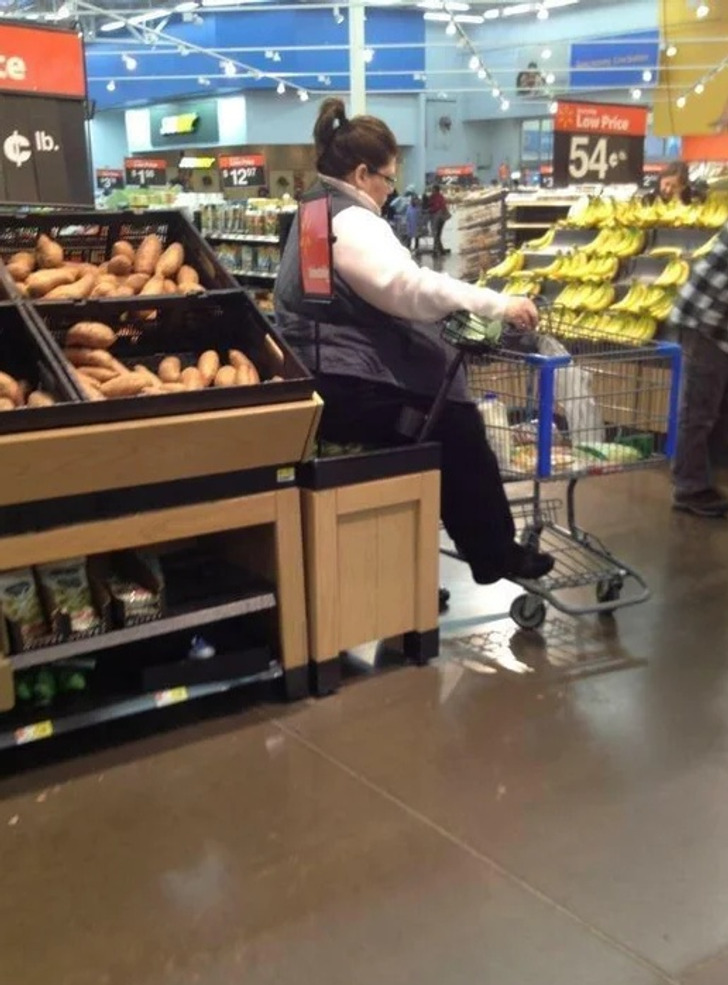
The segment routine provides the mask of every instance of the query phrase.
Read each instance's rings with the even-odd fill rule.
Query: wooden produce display
[[[312,685],[318,695],[337,689],[341,672],[340,659],[342,652],[366,642],[403,635],[404,654],[421,664],[438,654],[439,499],[440,495],[439,446],[426,444],[344,457],[315,459],[299,468],[303,524],[309,642]]]
[[[51,398],[36,408],[18,400],[0,416],[0,454],[4,476],[0,489],[0,550],[2,573],[77,557],[90,564],[122,550],[154,550],[164,558],[190,547],[209,557],[212,568],[232,566],[234,584],[226,596],[174,607],[148,626],[103,625],[90,637],[63,636],[22,651],[0,640],[0,748],[219,691],[241,683],[283,677],[291,698],[307,691],[307,636],[299,494],[295,486],[295,465],[310,455],[322,407],[311,378],[246,296],[217,265],[212,252],[180,216],[110,216],[102,213],[59,218],[45,215],[0,219],[0,253],[7,259],[6,284],[25,251],[41,271],[62,270],[73,256],[79,264],[109,262],[119,235],[132,246],[126,257],[134,264],[150,234],[158,237],[151,263],[176,265],[179,276],[180,250],[168,251],[174,242],[184,245],[184,259],[193,263],[201,287],[185,294],[131,296],[126,292],[83,297],[19,298],[0,307],[0,368],[16,385],[41,391]],[[14,676],[33,667],[64,667],[69,660],[89,659],[121,669],[137,660],[147,637],[155,638],[153,651],[166,654],[164,666],[139,671],[148,689],[66,707],[61,714],[41,707],[10,710],[14,701]],[[222,652],[209,663],[184,660],[191,633],[200,627],[217,638]],[[163,362],[175,359],[179,377],[166,381]]]

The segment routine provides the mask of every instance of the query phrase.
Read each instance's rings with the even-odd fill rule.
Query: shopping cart
[[[547,604],[568,615],[604,614],[648,600],[651,593],[638,571],[616,558],[598,538],[579,527],[576,516],[576,487],[581,478],[661,465],[673,455],[676,445],[681,353],[678,344],[660,341],[640,342],[616,333],[607,336],[593,330],[587,339],[574,331],[572,314],[556,307],[541,308],[539,330],[527,336],[512,336],[513,348],[495,348],[465,313],[456,315],[446,322],[442,336],[459,350],[418,438],[425,440],[437,420],[457,371],[465,363],[471,394],[478,402],[505,481],[532,483],[532,494],[511,500],[521,543],[550,553],[556,558],[552,573],[537,581],[516,581],[525,591],[511,605],[510,616],[522,629],[538,629],[546,618]],[[546,498],[542,485],[557,480],[566,481],[565,523],[558,522],[564,506],[562,499]],[[584,597],[584,588],[595,590],[591,602]],[[456,551],[445,549],[443,553],[459,558]]]

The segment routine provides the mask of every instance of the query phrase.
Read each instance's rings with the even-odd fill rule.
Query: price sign
[[[255,155],[219,156],[218,163],[221,174],[223,188],[231,188],[258,187],[266,184],[265,173],[265,157],[261,155]]]
[[[167,182],[166,172],[167,164],[165,159],[125,158],[125,176],[126,184],[145,187],[150,186],[165,186]]]
[[[185,702],[189,697],[187,688],[183,686],[173,688],[155,693],[154,700],[157,708],[165,707],[179,703]]]
[[[53,735],[53,722],[50,720],[45,720],[24,727],[18,728],[15,732],[15,740],[17,745],[23,745],[32,742],[48,738]]]
[[[554,123],[554,184],[560,186],[585,183],[618,184],[640,184],[644,165],[644,140],[647,123],[647,110],[640,107],[600,104],[559,102]]]
[[[123,170],[119,169],[96,169],[96,185],[99,190],[105,192],[110,192],[116,190],[123,189],[125,182],[125,174]]]

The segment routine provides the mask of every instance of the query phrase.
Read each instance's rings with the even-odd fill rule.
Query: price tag
[[[17,745],[22,745],[48,738],[53,735],[53,722],[50,720],[44,720],[24,727],[18,728],[15,732],[15,740]]]
[[[105,192],[109,192],[124,188],[125,182],[125,174],[123,170],[119,169],[96,169],[96,185],[98,189]]]
[[[641,107],[559,102],[554,125],[554,185],[641,183],[644,165],[644,139],[648,111]]]
[[[183,686],[173,688],[155,693],[155,704],[157,708],[164,707],[184,702],[189,698],[187,687]]]
[[[165,186],[167,182],[166,172],[167,164],[165,160],[161,159],[125,158],[125,176],[126,184],[144,187],[153,186]]]
[[[265,184],[265,157],[261,155],[239,155],[235,156],[221,155],[218,159],[223,188],[257,187]]]
[[[277,470],[277,481],[279,484],[286,483],[290,483],[295,481],[295,467],[282,467]]]

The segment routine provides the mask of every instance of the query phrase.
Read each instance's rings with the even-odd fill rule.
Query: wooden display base
[[[339,654],[365,642],[404,635],[405,655],[423,664],[438,652],[439,503],[440,499],[439,446],[427,445],[337,459],[323,459],[303,467],[301,492],[312,687],[317,695],[337,690],[340,675]]]

